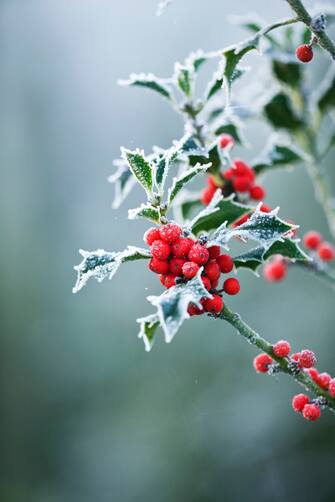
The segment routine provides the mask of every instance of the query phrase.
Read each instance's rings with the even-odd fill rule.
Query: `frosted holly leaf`
[[[264,113],[267,119],[274,128],[291,130],[295,130],[300,128],[304,126],[302,119],[296,115],[291,101],[287,94],[280,92],[275,95],[265,104],[264,109]]]
[[[188,67],[192,67],[195,72],[196,72],[200,69],[203,64],[213,57],[217,54],[211,52],[207,52],[207,53],[200,49],[199,50],[190,54],[185,61],[185,65]]]
[[[178,177],[173,178],[172,184],[168,191],[168,198],[167,202],[169,207],[178,193],[182,190],[184,186],[192,180],[197,174],[205,172],[210,166],[211,168],[211,163],[206,164],[202,164],[199,163],[194,166],[188,169]]]
[[[287,233],[298,227],[282,220],[277,216],[279,208],[274,210],[269,213],[265,213],[260,211],[262,204],[260,202],[256,210],[244,224],[234,228],[227,228],[227,223],[222,224],[209,238],[208,245],[219,245],[227,248],[227,245],[231,238],[238,237],[242,240],[246,241],[250,239],[258,242],[267,250],[271,247],[273,243],[279,240],[282,240]]]
[[[237,144],[241,145],[245,145],[245,141],[238,125],[233,123],[228,123],[222,125],[215,130],[215,135],[219,136],[223,134],[228,134],[232,136]]]
[[[102,282],[106,278],[112,279],[121,264],[122,263],[142,259],[149,259],[151,256],[149,250],[128,246],[123,252],[106,252],[105,250],[101,249],[91,252],[80,249],[79,252],[83,258],[82,262],[73,268],[77,271],[77,280],[72,293],[76,293],[83,288],[91,277],[94,277],[98,282]]]
[[[218,147],[218,143],[219,142],[215,141],[208,146],[204,153],[195,155],[191,154],[189,157],[189,162],[191,165],[195,165],[198,163],[204,164],[210,162],[211,164],[211,172],[216,173],[220,171],[222,165],[222,161],[220,153]]]
[[[152,348],[154,341],[155,332],[160,324],[158,314],[154,314],[150,315],[136,320],[140,325],[140,331],[138,335],[138,338],[142,339],[144,343],[146,352],[149,352]]]
[[[209,101],[216,93],[223,89],[224,85],[224,60],[221,60],[219,65],[219,69],[215,72],[205,91],[205,95],[204,97],[205,101]]]
[[[237,67],[242,58],[249,52],[254,49],[258,49],[259,37],[257,35],[253,37],[240,44],[234,45],[223,50],[223,55],[225,59],[225,64],[223,73],[223,77],[224,77],[228,95],[229,95],[232,83],[235,80],[241,76],[244,70]]]
[[[142,218],[146,219],[155,223],[158,223],[160,219],[160,212],[158,208],[153,206],[149,204],[145,204],[143,203],[142,205],[137,208],[132,209],[128,210],[128,219],[132,220],[140,218]]]
[[[132,174],[129,170],[128,166],[124,160],[120,159],[116,159],[113,163],[117,168],[116,172],[108,177],[108,182],[114,184],[115,193],[114,194],[114,199],[112,203],[112,208],[115,209],[119,208],[122,203],[136,184],[136,181]]]
[[[217,228],[223,225],[223,224],[228,225],[235,221],[245,214],[251,211],[253,209],[234,201],[234,194],[226,198],[222,197],[221,190],[217,190],[209,205],[195,217],[191,224],[192,232],[196,235],[204,231],[209,231]]]
[[[252,163],[252,167],[257,174],[263,173],[271,169],[288,166],[306,159],[307,155],[298,148],[293,145],[288,143],[284,143],[272,138],[261,154],[259,158]]]
[[[212,298],[212,296],[205,288],[201,279],[202,267],[196,276],[191,280],[186,283],[176,285],[167,290],[161,296],[149,296],[148,301],[157,308],[157,312],[162,329],[164,333],[166,343],[170,343],[185,320],[190,317],[187,311],[189,304],[192,303],[201,308],[202,308],[200,301],[203,298]]]
[[[131,151],[121,147],[122,157],[126,161],[131,172],[137,180],[139,184],[143,187],[149,197],[152,193],[153,181],[153,171],[152,167],[150,163],[145,157],[143,151],[138,149],[134,151]]]
[[[192,96],[194,85],[194,71],[192,66],[188,65],[182,65],[176,62],[174,72],[173,79],[180,90],[188,97]]]
[[[331,67],[326,77],[319,87],[316,92],[316,99],[319,110],[323,113],[327,112],[331,108],[335,108],[335,73],[333,67]]]
[[[153,90],[158,93],[162,96],[170,101],[173,101],[173,97],[172,92],[169,86],[167,85],[165,80],[158,77],[153,74],[143,74],[145,73],[138,74],[132,73],[128,80],[119,80],[118,84],[122,86],[129,86],[142,87]]]
[[[303,70],[301,64],[296,60],[295,56],[291,53],[286,53],[272,50],[267,52],[267,54],[272,60],[272,69],[273,73],[278,80],[294,88],[299,87],[301,83],[303,76]]]
[[[277,241],[271,245],[271,246],[267,251],[262,245],[254,248],[249,251],[234,258],[234,263],[236,268],[247,268],[256,273],[261,264],[270,258],[275,255],[280,255],[293,262],[299,261],[300,262],[310,262],[311,260],[299,246],[299,240],[285,238],[281,241]]]

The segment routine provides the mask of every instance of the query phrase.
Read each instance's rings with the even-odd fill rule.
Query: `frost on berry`
[[[295,395],[292,400],[292,407],[295,412],[302,412],[305,406],[305,405],[309,403],[309,399],[308,396],[302,393]]]
[[[305,368],[309,368],[313,367],[316,363],[316,358],[315,353],[309,350],[305,349],[300,352],[299,362],[300,361],[301,366]]]
[[[288,342],[284,340],[280,340],[273,345],[273,353],[278,357],[286,357],[289,355],[291,348],[289,342]]]
[[[253,365],[257,373],[267,373],[271,364],[273,363],[273,359],[267,354],[263,353],[256,356],[253,361]]]
[[[310,421],[316,421],[321,415],[320,407],[317,405],[313,403],[309,404],[306,404],[302,410],[302,414],[304,418]]]

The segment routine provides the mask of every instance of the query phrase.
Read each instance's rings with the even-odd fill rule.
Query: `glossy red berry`
[[[240,289],[240,285],[239,281],[235,278],[229,278],[224,282],[223,286],[224,292],[230,295],[235,295],[239,293]]]
[[[234,266],[234,264],[233,260],[230,256],[226,254],[222,254],[216,258],[216,260],[219,266],[222,273],[229,273],[233,270]]]
[[[295,52],[296,56],[301,62],[306,63],[310,62],[313,58],[313,50],[311,46],[307,44],[303,44],[299,46],[298,46]]]
[[[265,198],[266,193],[262,186],[258,185],[254,185],[250,190],[250,197],[254,200],[259,201]]]
[[[329,385],[328,390],[331,397],[335,397],[335,380],[334,378],[329,381]]]
[[[219,279],[221,271],[220,272],[220,268],[216,260],[211,260],[213,261],[209,261],[205,266],[204,270],[207,277],[213,282]]]
[[[315,365],[316,361],[316,357],[313,351],[305,349],[301,351],[300,354],[299,360],[302,367],[307,368],[311,368]]]
[[[312,367],[313,368],[309,368],[306,370],[309,375],[313,381],[317,383],[319,374],[318,370],[316,368]]]
[[[221,296],[215,294],[214,293],[213,298],[206,298],[203,303],[205,311],[214,314],[219,314],[221,311],[224,305]]]
[[[316,231],[309,231],[304,235],[303,240],[306,247],[311,250],[316,250],[321,243],[322,239],[321,234]]]
[[[178,240],[181,235],[182,231],[180,227],[177,225],[173,223],[169,223],[159,228],[160,237],[163,241],[169,244],[171,244]]]
[[[176,276],[173,274],[167,274],[165,277],[164,286],[169,289],[171,287],[176,285],[175,278],[176,280]]]
[[[303,417],[308,420],[311,421],[316,421],[319,417],[320,419],[321,412],[319,406],[313,403],[309,404],[306,404],[303,409],[302,412]]]
[[[216,190],[216,188],[211,187],[207,187],[203,189],[201,193],[201,201],[203,205],[208,205],[211,201],[213,197]]]
[[[185,262],[185,259],[179,258],[172,258],[170,261],[170,272],[175,275],[182,275],[182,268]]]
[[[187,310],[189,315],[192,316],[197,315],[201,315],[204,311],[205,310],[201,309],[194,304],[192,303],[190,303]]]
[[[268,370],[273,361],[271,357],[267,354],[263,353],[256,356],[253,361],[253,365],[257,373],[266,373]]]
[[[260,206],[260,211],[263,212],[267,213],[271,212],[272,208],[271,210],[271,207],[266,204],[262,203],[261,208]]]
[[[160,239],[160,237],[159,228],[155,227],[151,227],[153,228],[149,228],[145,233],[143,238],[146,243],[150,246],[151,246],[154,241]]]
[[[216,289],[218,286],[219,280],[214,280],[216,281],[211,281],[211,289]]]
[[[241,159],[237,159],[234,161],[233,168],[235,175],[239,177],[240,176],[248,175],[248,174],[251,169],[251,167]]]
[[[251,182],[248,176],[243,175],[238,177],[233,180],[233,187],[236,192],[244,193],[249,191],[250,190]]]
[[[159,260],[165,260],[170,256],[171,250],[170,246],[165,242],[162,240],[155,240],[152,244],[150,249],[152,256],[158,259]]]
[[[320,259],[323,261],[331,261],[334,259],[335,255],[335,250],[333,245],[327,242],[322,242],[318,247],[317,251]]]
[[[273,345],[273,353],[278,357],[286,357],[289,355],[291,348],[290,343],[284,340],[281,340],[279,341]]]
[[[188,261],[183,264],[182,269],[183,275],[184,275],[186,279],[190,279],[196,276],[200,268],[198,264],[192,261]]]
[[[205,276],[202,276],[201,279],[205,288],[209,291],[212,287],[211,282],[209,278]]]
[[[309,399],[308,396],[302,393],[295,395],[292,399],[292,407],[295,412],[302,412],[306,404],[307,405],[309,403]]]
[[[194,243],[192,240],[193,239],[181,237],[172,244],[171,249],[173,255],[178,258],[183,258],[187,256],[190,250]]]
[[[234,178],[235,174],[235,170],[232,168],[230,168],[228,169],[222,173],[223,177],[228,181],[232,180]]]
[[[212,246],[207,248],[207,249],[209,253],[209,258],[211,259],[215,259],[220,255],[221,249],[220,251],[220,246],[214,245]]]
[[[199,243],[195,243],[191,248],[188,254],[188,256],[189,260],[194,262],[198,264],[198,265],[202,265],[206,264],[209,258],[209,253],[207,249]]]
[[[331,377],[328,373],[324,372],[319,374],[317,378],[317,382],[320,387],[326,390],[327,390],[331,379]]]
[[[267,263],[266,263],[263,269],[263,275],[266,280],[270,282],[278,282],[284,279],[286,275],[287,269],[287,267],[284,261],[280,259],[269,262]]]
[[[245,214],[233,223],[233,228],[238,227],[247,222],[249,219],[251,215],[252,214]]]
[[[169,265],[168,261],[160,260],[154,257],[150,260],[150,261],[148,266],[151,271],[158,274],[167,274],[169,270]]]
[[[228,147],[233,147],[234,145],[234,138],[229,134],[222,134],[219,139],[219,144],[220,148],[224,149]]]

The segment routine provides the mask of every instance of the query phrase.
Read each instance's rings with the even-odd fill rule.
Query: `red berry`
[[[188,254],[189,261],[193,261],[199,265],[203,265],[206,264],[209,258],[209,253],[207,249],[199,243],[195,243],[191,248]]]
[[[312,367],[307,369],[307,372],[313,381],[317,383],[318,381],[319,372],[318,371],[316,368]]]
[[[208,277],[204,276],[202,276],[201,279],[205,288],[209,291],[210,290],[212,286],[211,287],[211,282]]]
[[[215,245],[208,248],[207,249],[209,253],[209,258],[211,259],[215,259],[219,256],[221,251],[220,250],[220,246]]]
[[[208,176],[207,178],[207,182],[208,186],[215,189],[215,191],[218,187],[219,189],[219,186],[215,178],[213,177],[215,176]]]
[[[317,382],[320,387],[326,390],[327,390],[331,379],[331,377],[328,373],[324,372],[319,374],[317,378]]]
[[[171,250],[170,246],[165,242],[161,240],[155,240],[151,246],[150,250],[153,257],[154,257],[160,260],[165,260],[170,256]]]
[[[234,145],[234,138],[229,134],[223,134],[220,137],[219,142],[219,146],[223,149],[229,147],[233,147]]]
[[[295,353],[291,355],[291,359],[295,361],[295,362],[299,362],[300,358],[300,352],[296,353]]]
[[[322,239],[321,234],[316,231],[309,231],[304,235],[303,240],[306,247],[311,250],[316,250],[321,243]]]
[[[210,280],[211,281],[215,281],[219,279],[221,271],[217,261],[213,260],[213,261],[208,262],[205,266],[204,270],[206,275]]]
[[[240,289],[240,285],[239,281],[235,278],[229,278],[224,282],[223,287],[225,292],[230,295],[235,295],[239,293]]]
[[[320,419],[321,412],[319,407],[315,404],[311,403],[312,404],[306,404],[303,409],[302,414],[304,418],[310,421],[316,421],[319,417]]]
[[[333,397],[335,397],[335,380],[334,378],[329,381],[329,388],[328,388],[330,396]]]
[[[159,277],[160,281],[163,286],[165,286],[165,282],[166,276],[165,274],[161,274]]]
[[[153,228],[149,228],[145,233],[143,238],[146,243],[150,246],[151,246],[154,241],[160,239],[160,237],[159,228],[155,227],[151,227]]]
[[[173,223],[169,223],[159,228],[160,237],[163,241],[169,244],[171,244],[178,240],[181,235],[182,231],[180,227],[177,225]]]
[[[249,219],[251,215],[252,214],[245,214],[233,223],[233,227],[238,227],[243,224],[247,222]]]
[[[266,204],[262,203],[261,208],[260,206],[260,211],[263,212],[267,213],[271,212],[271,210],[270,206],[269,206]]]
[[[150,261],[148,266],[151,271],[158,274],[166,274],[169,270],[169,265],[168,261],[166,261],[160,260],[154,257],[150,260]]]
[[[242,193],[247,192],[251,189],[250,188],[251,183],[249,177],[244,175],[238,177],[233,180],[233,187],[236,192],[240,192]]]
[[[204,307],[206,312],[209,312],[215,314],[219,314],[221,311],[224,305],[221,296],[214,294],[212,299],[208,298],[207,297],[204,301]]]
[[[280,259],[281,260],[276,260],[268,263],[264,265],[263,271],[263,275],[266,280],[270,282],[276,282],[280,281],[284,279],[286,275],[287,269],[286,265],[284,261]]]
[[[184,265],[185,261],[185,259],[179,258],[172,258],[170,261],[170,272],[175,275],[182,275],[182,266]]]
[[[192,261],[188,261],[187,263],[186,261],[182,267],[182,271],[185,278],[190,279],[194,277],[195,277],[199,270],[199,265],[196,263]]]
[[[306,368],[310,368],[314,366],[316,362],[316,357],[313,351],[305,349],[300,352],[300,356],[299,360],[302,367]]]
[[[311,46],[307,44],[303,44],[303,45],[298,46],[295,52],[296,56],[301,62],[306,63],[310,62],[313,58],[313,50]]]
[[[175,257],[180,258],[186,257],[194,243],[192,239],[188,238],[184,238],[182,237],[173,243],[171,247],[172,253]]]
[[[219,281],[220,280],[214,280],[216,281],[211,281],[211,289],[216,289],[218,285]]]
[[[284,340],[281,340],[279,341],[273,345],[273,353],[278,357],[286,357],[289,355],[291,348],[290,343]]]
[[[177,277],[173,274],[167,274],[165,277],[165,279],[164,284],[167,289],[171,288],[171,287],[176,285],[175,278]]]
[[[234,178],[235,174],[235,169],[231,168],[228,169],[222,173],[223,177],[227,180],[229,181],[230,180]]]
[[[257,373],[266,373],[268,370],[273,361],[271,357],[267,354],[263,353],[256,356],[253,361],[253,365]]]
[[[211,201],[215,193],[216,189],[217,188],[212,187],[208,187],[204,189],[203,189],[201,193],[201,201],[203,205],[208,205]]]
[[[217,257],[216,260],[219,266],[222,273],[229,273],[233,270],[234,266],[234,264],[233,260],[230,255],[224,254]]]
[[[248,174],[251,169],[251,167],[246,163],[240,159],[236,159],[234,162],[233,166],[234,172],[236,175],[237,176],[241,176],[248,175]]]
[[[258,185],[254,185],[250,190],[250,197],[254,200],[259,201],[266,197],[265,196],[265,191],[262,186]]]
[[[302,393],[295,395],[292,400],[292,407],[295,412],[302,412],[305,406],[305,405],[309,403],[309,399],[308,396]]]
[[[192,316],[196,315],[200,315],[201,314],[205,312],[203,311],[205,310],[201,309],[194,304],[192,303],[190,303],[187,310],[189,315]]]
[[[320,259],[324,261],[331,261],[334,259],[335,255],[335,250],[332,244],[331,244],[327,242],[324,242],[319,245],[317,251]]]

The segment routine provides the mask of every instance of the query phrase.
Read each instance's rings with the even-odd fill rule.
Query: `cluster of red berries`
[[[160,227],[152,227],[144,234],[144,240],[150,247],[152,257],[149,263],[149,269],[153,272],[159,274],[161,284],[168,288],[180,283],[186,282],[196,276],[200,267],[204,267],[201,278],[205,288],[212,293],[212,299],[206,298],[201,299],[202,309],[193,304],[189,305],[188,311],[190,315],[199,315],[205,312],[220,314],[224,304],[220,293],[224,292],[229,295],[235,295],[239,293],[240,289],[239,281],[233,277],[224,280],[222,292],[217,290],[221,273],[226,274],[230,273],[234,267],[233,259],[227,254],[222,254],[219,246],[206,247],[206,243],[184,236],[181,227],[173,223],[169,223]]]
[[[250,199],[257,201],[260,201],[264,199],[266,194],[264,189],[262,186],[255,184],[255,172],[247,163],[237,158],[233,163],[232,167],[220,173],[218,177],[210,176],[207,179],[207,187],[202,191],[201,200],[204,205],[208,205],[212,199],[215,192],[220,187],[224,196],[228,196],[233,193],[236,193],[240,196],[244,197],[244,201],[247,194]],[[219,145],[221,149],[231,148],[234,144],[234,139],[228,134],[223,134],[219,140]]]
[[[323,261],[328,262],[334,260],[335,256],[335,248],[331,243],[324,241],[320,233],[312,230],[306,233],[303,238],[304,244],[310,251],[316,252],[319,258]]]
[[[296,54],[297,60],[298,58],[301,62],[306,63],[310,62],[313,58],[314,54],[313,53],[312,44],[301,44],[303,45],[298,46],[295,52]]]
[[[328,390],[330,396],[335,398],[335,378],[332,378],[327,372],[319,373],[315,367],[316,361],[316,357],[313,351],[305,349],[290,356],[291,348],[289,343],[285,340],[280,340],[272,346],[273,355],[279,358],[289,358],[290,363],[294,365],[294,368],[298,371],[305,371],[316,384],[323,390]],[[311,400],[304,394],[298,394],[293,397],[292,402],[292,406],[294,411],[302,413],[303,417],[308,420],[313,421],[317,420],[321,415],[319,399]],[[262,353],[254,358],[253,365],[255,369],[258,373],[268,373],[272,366],[275,367],[275,362],[269,354]]]

